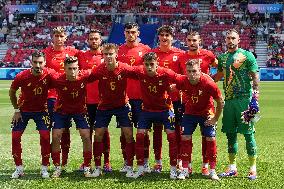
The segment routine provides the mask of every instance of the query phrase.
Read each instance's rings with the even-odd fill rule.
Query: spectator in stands
[[[8,27],[11,28],[13,24],[14,18],[14,14],[11,12],[9,12],[8,19]]]
[[[23,68],[27,68],[31,67],[31,61],[27,58],[25,59],[24,60],[22,66]]]

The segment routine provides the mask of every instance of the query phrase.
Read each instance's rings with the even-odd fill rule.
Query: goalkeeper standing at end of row
[[[258,66],[255,58],[252,53],[238,47],[240,40],[238,32],[232,28],[231,30],[227,31],[225,42],[227,47],[227,52],[219,56],[218,61],[218,73],[216,74],[215,81],[217,81],[224,76],[224,80],[223,84],[225,96],[225,104],[223,112],[222,128],[222,132],[226,134],[228,143],[229,165],[225,172],[220,174],[221,177],[237,176],[236,156],[238,150],[237,133],[243,134],[246,142],[246,148],[249,160],[250,168],[248,176],[249,180],[255,180],[257,176],[256,167],[257,149],[254,135],[255,131],[253,120],[245,120],[242,118],[252,104],[256,104],[256,108],[258,112],[258,103],[249,103],[255,101],[257,102],[259,92],[258,87],[259,80],[258,73]]]

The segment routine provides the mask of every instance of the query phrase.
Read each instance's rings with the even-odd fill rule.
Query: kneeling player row
[[[137,178],[143,174],[144,152],[144,138],[152,123],[162,123],[166,130],[168,138],[171,170],[170,178],[183,178],[182,174],[178,176],[176,170],[178,150],[177,140],[174,130],[174,115],[171,110],[171,102],[167,95],[171,90],[182,90],[184,95],[185,113],[182,123],[184,131],[180,147],[182,163],[184,170],[190,172],[190,160],[192,148],[191,136],[198,123],[202,126],[203,135],[207,137],[207,142],[210,147],[206,153],[209,157],[212,176],[216,176],[215,170],[216,160],[216,144],[214,127],[221,113],[223,100],[220,92],[213,80],[208,76],[200,72],[199,60],[190,60],[187,64],[187,76],[179,75],[168,69],[159,67],[156,53],[147,53],[144,57],[144,66],[138,67],[131,67],[123,63],[116,61],[117,47],[112,44],[105,44],[103,48],[104,62],[92,71],[78,71],[78,60],[74,57],[67,57],[64,63],[65,74],[52,73],[52,71],[44,68],[45,59],[43,54],[39,53],[33,56],[33,69],[21,72],[15,79],[11,86],[10,95],[12,103],[16,111],[13,118],[12,151],[17,168],[12,177],[17,178],[22,175],[21,146],[20,139],[29,119],[34,119],[41,136],[42,155],[43,159],[42,163],[43,167],[42,172],[43,177],[48,177],[47,169],[50,150],[49,145],[48,116],[44,112],[48,88],[56,88],[58,95],[54,110],[54,122],[52,134],[52,157],[55,168],[54,177],[58,177],[61,173],[60,162],[60,140],[66,124],[73,118],[79,130],[83,143],[83,149],[85,176],[100,176],[100,159],[102,152],[102,140],[103,136],[112,116],[115,115],[126,139],[126,144],[125,148],[128,168],[126,176]],[[100,101],[97,112],[95,125],[94,154],[96,168],[93,173],[89,172],[92,156],[90,133],[86,118],[85,109],[86,84],[95,80],[99,80]],[[138,121],[138,127],[135,146],[125,91],[127,78],[138,79],[140,83],[142,93],[143,109]],[[134,154],[136,154],[138,170],[135,174],[132,167]],[[21,86],[22,94],[17,105],[16,91]],[[217,105],[215,115],[212,98],[216,99]]]

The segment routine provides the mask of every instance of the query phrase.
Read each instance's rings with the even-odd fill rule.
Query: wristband
[[[15,113],[19,113],[20,111],[20,109],[16,108],[18,109],[14,109]]]

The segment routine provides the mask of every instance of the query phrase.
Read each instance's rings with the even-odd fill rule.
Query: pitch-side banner
[[[284,81],[284,68],[260,68],[260,73],[259,71],[261,81]],[[0,68],[0,80],[13,80],[16,75],[20,72],[28,68]],[[210,70],[211,74],[215,74],[217,71],[216,69],[212,69]]]
[[[8,10],[8,11],[13,13],[18,10],[20,14],[33,14],[37,13],[38,9],[38,5],[6,5],[6,10]]]
[[[26,69],[27,68],[0,68],[0,80],[13,80],[16,75],[20,72]]]
[[[248,4],[248,9],[250,13],[255,13],[256,11],[256,10],[260,13],[266,13],[264,12],[273,13],[278,13],[283,11],[283,4]]]

